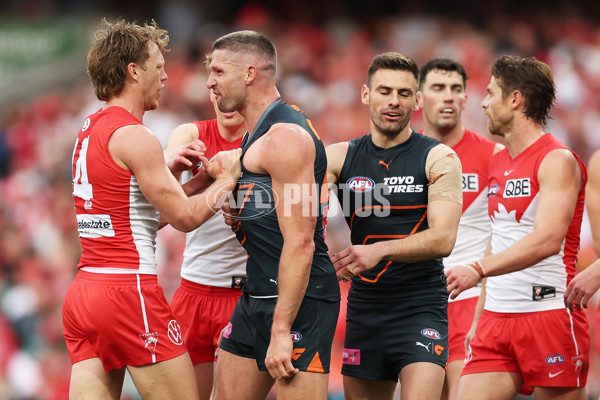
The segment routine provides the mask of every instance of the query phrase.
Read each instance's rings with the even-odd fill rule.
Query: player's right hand
[[[447,291],[451,299],[455,299],[460,293],[476,285],[481,279],[481,277],[478,278],[471,268],[464,266],[456,266],[444,271],[447,279]]]
[[[191,142],[181,147],[178,153],[167,165],[174,175],[193,168],[199,164],[206,150],[206,147],[204,143],[198,139],[196,139]]]
[[[240,178],[241,172],[241,164],[240,160],[242,148],[232,150],[219,152],[209,160],[204,157],[202,157],[203,166],[205,166],[208,173],[211,176],[216,180],[231,181],[236,181]]]
[[[291,337],[289,333],[277,334],[272,332],[271,339],[267,352],[265,360],[265,364],[272,378],[277,380],[284,379],[290,379],[300,371],[293,366],[291,359],[293,349],[293,345]]]

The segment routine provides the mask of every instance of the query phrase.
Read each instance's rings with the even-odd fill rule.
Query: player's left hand
[[[266,355],[265,364],[272,378],[277,380],[284,379],[290,379],[300,371],[293,366],[291,358],[293,349],[293,343],[289,333],[279,333],[272,332],[271,339]]]
[[[447,279],[447,290],[451,299],[455,299],[460,293],[468,289],[477,285],[477,284],[482,278],[477,276],[471,268],[464,266],[456,266],[444,271]]]
[[[330,258],[333,263],[336,271],[343,270],[338,276],[338,280],[346,281],[350,280],[359,273],[370,269],[377,265],[382,260],[378,252],[374,251],[370,245],[353,245],[335,254]]]
[[[195,140],[183,146],[182,147],[179,152],[168,164],[169,169],[173,174],[177,174],[195,167],[201,162],[206,150],[206,145],[201,141],[195,138]]]
[[[600,287],[600,259],[582,271],[577,274],[570,282],[564,294],[564,305],[571,311],[573,311],[574,304],[579,311],[582,307],[587,308],[590,299]]]

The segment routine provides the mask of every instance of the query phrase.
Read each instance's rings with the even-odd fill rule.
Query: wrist
[[[483,279],[486,275],[483,266],[479,260],[476,261],[466,266],[478,279],[479,280]]]

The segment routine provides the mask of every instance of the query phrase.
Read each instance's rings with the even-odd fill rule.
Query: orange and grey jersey
[[[380,148],[374,144],[370,135],[349,141],[348,151],[339,178],[339,198],[345,218],[351,230],[351,242],[356,245],[369,244],[386,240],[400,239],[428,229],[427,216],[429,181],[426,171],[427,158],[431,150],[441,144],[437,141],[413,131],[407,141],[390,148]],[[442,260],[437,258],[431,260],[414,263],[383,261],[371,269],[357,275],[352,282],[352,292],[367,301],[377,301],[384,296],[387,301],[409,297],[418,298],[422,293],[425,297],[435,289],[445,290],[445,283]]]
[[[108,149],[109,138],[119,127],[143,124],[124,108],[115,106],[100,110],[87,118],[77,137],[72,159],[73,175],[73,195],[82,249],[82,254],[78,268],[91,272],[104,273],[131,273],[156,274],[155,249],[155,239],[159,221],[159,214],[142,193],[134,174],[116,164]]]
[[[239,223],[236,232],[238,239],[248,253],[247,268],[247,281],[242,290],[255,297],[274,297],[278,295],[278,271],[284,240],[280,229],[275,206],[278,202],[295,200],[291,198],[274,198],[271,176],[264,174],[256,174],[249,171],[244,167],[243,160],[246,151],[276,123],[289,123],[298,125],[308,132],[314,141],[316,152],[314,164],[314,178],[316,183],[314,188],[290,188],[290,190],[311,190],[313,197],[313,211],[317,218],[314,239],[315,248],[306,295],[313,298],[335,301],[340,300],[339,287],[334,268],[327,253],[327,247],[324,240],[323,213],[328,204],[328,192],[325,186],[327,163],[325,149],[307,116],[296,108],[278,99],[265,110],[252,133],[242,146],[242,176],[239,181],[235,197]]]

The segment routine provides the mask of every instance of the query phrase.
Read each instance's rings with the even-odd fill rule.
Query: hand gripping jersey
[[[461,217],[456,240],[452,253],[444,259],[444,267],[448,268],[458,265],[467,265],[483,257],[490,234],[490,220],[488,214],[488,205],[487,200],[489,163],[494,151],[496,143],[480,136],[466,129],[463,137],[453,148],[461,160],[462,171],[463,212]],[[475,286],[460,294],[457,299],[449,299],[450,302],[479,296],[481,290],[480,286]]]
[[[155,239],[159,221],[159,214],[143,195],[133,173],[117,165],[108,150],[108,140],[116,129],[129,125],[143,124],[123,108],[115,106],[100,110],[87,118],[77,137],[72,159],[73,177],[73,194],[82,249],[82,254],[78,268],[91,272],[108,273],[129,273],[156,274],[155,251]]]
[[[272,125],[279,123],[290,123],[299,125],[310,134],[315,144],[316,154],[314,165],[315,188],[311,188],[317,217],[314,239],[315,248],[308,286],[305,295],[312,298],[335,301],[340,299],[339,286],[334,268],[327,253],[327,247],[324,240],[323,211],[328,206],[328,193],[326,185],[326,177],[327,161],[324,147],[305,114],[279,99],[269,106],[262,115],[247,142],[243,144],[242,165],[242,176],[239,181],[236,196],[239,223],[236,233],[238,239],[248,253],[247,268],[247,281],[242,290],[255,297],[273,297],[278,295],[278,276],[279,262],[283,245],[283,237],[281,233],[275,208],[276,202],[291,201],[291,199],[275,199],[272,190],[272,181],[269,175],[254,174],[246,169],[243,164],[243,157],[250,146],[270,129]]]
[[[181,269],[181,276],[185,279],[202,285],[224,287],[229,288],[242,286],[236,279],[246,276],[246,264],[247,254],[236,238],[230,227],[224,223],[222,212],[219,211],[198,228],[186,234],[186,245],[183,255],[183,261]],[[195,121],[199,134],[199,138],[206,146],[206,156],[210,158],[220,151],[240,148],[242,138],[230,142],[223,138],[218,131],[217,119],[205,121]],[[197,169],[182,173],[184,183],[197,173]]]
[[[533,231],[539,196],[538,169],[545,156],[554,149],[569,149],[549,134],[545,134],[515,158],[511,158],[507,148],[493,156],[490,164],[489,193],[488,197],[489,215],[492,221],[492,254],[503,251]],[[564,308],[563,294],[569,281],[574,275],[580,237],[580,232],[584,203],[584,189],[587,178],[585,166],[577,155],[573,153],[579,163],[582,182],[573,218],[569,227],[560,252],[526,269],[499,276],[489,277],[487,281],[485,309],[493,312],[517,313],[541,311]]]
[[[384,240],[400,239],[427,229],[428,185],[429,181],[426,171],[426,161],[430,150],[441,144],[437,141],[413,131],[407,141],[387,149],[376,146],[369,135],[349,141],[348,151],[339,178],[340,193],[338,195],[347,222],[351,230],[351,240],[353,244],[369,244]],[[430,296],[435,288],[444,292],[445,288],[442,260],[440,258],[416,263],[405,263],[382,261],[373,268],[353,278],[351,289],[353,294],[361,293],[361,299],[374,301],[403,299],[407,297]]]

